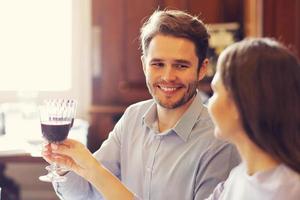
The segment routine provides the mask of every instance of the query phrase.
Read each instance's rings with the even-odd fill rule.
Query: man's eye
[[[189,67],[188,65],[180,64],[176,64],[175,67],[179,69],[185,69]]]
[[[165,65],[162,63],[151,63],[151,66],[158,67],[163,67]]]

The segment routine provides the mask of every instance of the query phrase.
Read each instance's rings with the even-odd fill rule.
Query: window
[[[31,95],[33,90],[38,95],[37,102],[44,98],[65,97],[70,97],[78,99],[79,103],[79,113],[82,114],[86,110],[90,100],[90,58],[89,54],[90,50],[89,34],[91,13],[90,8],[90,1],[84,0],[1,0],[0,3],[0,65],[0,94],[2,97],[1,102],[13,101],[17,100],[19,94],[27,93]]]

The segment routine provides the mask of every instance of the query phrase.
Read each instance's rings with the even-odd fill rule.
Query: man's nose
[[[166,66],[163,71],[163,75],[162,76],[163,80],[168,81],[174,81],[176,78],[176,73],[174,69],[170,66]]]

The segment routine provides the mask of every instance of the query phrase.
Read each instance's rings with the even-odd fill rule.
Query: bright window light
[[[62,91],[71,89],[72,65],[72,0],[0,0],[0,90],[5,91],[18,91],[22,90],[41,91]]]

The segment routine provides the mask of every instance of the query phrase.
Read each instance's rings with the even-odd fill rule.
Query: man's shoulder
[[[214,134],[214,130],[213,125],[212,127],[210,123],[208,123],[206,128],[202,129],[203,130],[199,129],[197,131],[193,133],[193,138],[191,138],[192,140],[197,141],[197,145],[200,151],[201,148],[203,152],[204,149],[205,154],[209,155],[213,155],[225,150],[226,151],[236,151],[235,148],[235,146],[227,141],[225,141],[221,139],[216,138]]]
[[[199,112],[199,115],[198,115],[195,123],[193,129],[193,134],[191,134],[195,137],[205,138],[206,141],[215,140],[214,131],[214,125],[212,120],[208,112],[208,111],[207,107],[203,105],[204,106],[199,107],[199,110],[196,109],[196,107],[193,111],[195,112]]]
[[[241,162],[241,159],[237,149],[236,146],[231,143],[227,141],[225,141],[215,138],[211,143],[208,148],[207,154],[206,155],[206,159],[207,157],[209,161],[219,155],[228,159],[229,165],[231,165],[231,167],[233,167],[237,165]]]
[[[145,115],[145,114],[154,103],[155,103],[154,100],[150,99],[150,100],[141,101],[133,104],[127,107],[123,115],[122,119],[122,123],[125,124],[126,124],[126,128],[129,130],[133,130],[136,129],[142,125],[142,120]]]
[[[140,113],[138,114],[143,114],[153,105],[154,101],[153,99],[148,99],[150,100],[146,100],[135,103],[127,107],[127,108],[125,112],[129,114]]]
[[[237,153],[236,147],[231,143],[227,141],[222,140],[214,137],[211,141],[210,145],[209,146],[209,151],[215,153],[219,153],[217,152],[225,150],[232,151],[233,151]]]
[[[214,133],[214,129],[215,129],[214,125],[210,117],[209,116],[205,116],[201,118],[200,118],[195,127],[192,135],[190,135],[194,138],[190,138],[197,141],[197,144],[198,148],[205,152],[202,156],[209,157],[213,157],[218,154],[222,152],[227,152],[235,156],[239,154],[238,153],[237,150],[235,146],[229,142],[222,139],[217,138]]]

